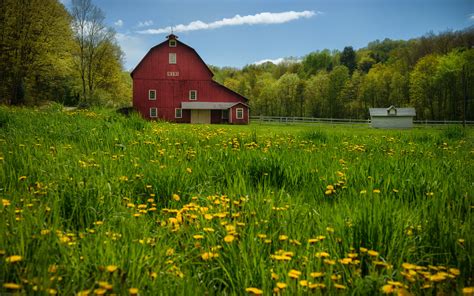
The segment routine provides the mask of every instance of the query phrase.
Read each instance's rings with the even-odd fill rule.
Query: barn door
[[[210,110],[191,110],[191,123],[195,123],[208,124],[211,122],[211,114]]]

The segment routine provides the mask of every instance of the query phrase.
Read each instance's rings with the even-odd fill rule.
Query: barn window
[[[176,64],[177,62],[176,53],[169,53],[169,64]]]
[[[176,40],[169,40],[169,47],[176,47],[177,43]]]
[[[190,90],[189,93],[189,100],[197,100],[197,90]]]
[[[157,116],[157,109],[156,107],[152,107],[151,109],[150,107],[150,117],[152,118],[156,118]]]
[[[236,119],[243,119],[244,116],[243,115],[244,113],[243,108],[236,108]]]
[[[156,100],[156,90],[149,90],[148,96],[149,100]]]
[[[175,108],[175,118],[182,118],[182,109],[178,108]]]

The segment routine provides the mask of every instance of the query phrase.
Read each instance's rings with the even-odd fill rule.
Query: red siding
[[[192,48],[180,42],[177,42],[177,47],[168,47],[168,40],[161,44],[152,48],[139,64],[132,72],[133,82],[133,105],[145,118],[149,118],[149,111],[151,107],[156,107],[158,111],[158,118],[170,121],[181,122],[190,122],[190,110],[183,110],[181,119],[175,118],[175,108],[181,108],[181,102],[189,102],[189,90],[197,90],[197,98],[196,102],[225,102],[246,103],[247,99],[219,84],[212,80],[212,73],[199,56]],[[211,115],[211,123],[221,123],[221,110],[212,110]],[[240,104],[246,115],[243,120],[236,120],[235,123],[248,123],[248,105]],[[177,64],[169,64],[169,60],[168,53],[176,53]],[[152,89],[156,90],[156,100],[148,100],[148,92]],[[179,76],[168,76],[169,71],[175,74],[179,71]]]

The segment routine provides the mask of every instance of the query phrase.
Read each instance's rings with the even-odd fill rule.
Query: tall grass
[[[138,288],[141,294],[158,295],[181,294],[244,294],[250,286],[269,294],[277,291],[290,294],[323,293],[373,294],[404,290],[414,294],[461,293],[462,289],[472,285],[473,226],[472,209],[474,164],[473,130],[424,128],[407,131],[385,131],[337,126],[227,126],[187,125],[147,122],[136,116],[127,119],[108,110],[64,112],[57,109],[39,110],[0,107],[0,194],[2,198],[0,229],[0,292],[57,293],[68,295],[80,292],[129,294],[129,288]],[[288,273],[292,269],[302,272],[298,279]],[[277,288],[276,282],[288,284],[284,289]],[[13,255],[22,256],[18,262],[12,262]],[[312,277],[313,272],[323,272],[322,277]]]

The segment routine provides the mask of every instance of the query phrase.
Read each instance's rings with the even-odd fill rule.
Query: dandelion
[[[284,241],[288,239],[288,236],[284,235],[279,235],[279,239],[280,241]]]
[[[300,280],[299,282],[299,286],[300,285],[304,287],[307,287],[308,285],[308,281],[306,280]]]
[[[139,291],[139,289],[137,288],[133,288],[133,287],[129,289],[129,294],[132,295],[137,295]]]
[[[172,199],[176,201],[180,201],[180,196],[176,194],[173,194],[172,197]]]
[[[230,243],[234,241],[235,237],[232,235],[226,235],[224,238],[224,240],[226,243]]]
[[[20,181],[23,181],[27,179],[27,176],[21,176],[17,179]]]
[[[188,167],[187,169],[186,167],[186,172],[190,174],[192,173],[192,169]]]
[[[99,295],[104,295],[107,291],[107,290],[102,288],[98,288],[94,290],[94,294]]]
[[[14,283],[4,283],[3,286],[4,288],[12,290],[16,290],[21,289],[22,286],[18,284]]]
[[[381,191],[378,189],[373,189],[373,193],[379,194]]]
[[[313,278],[317,278],[322,277],[326,274],[323,272],[314,272],[310,273],[310,276]]]
[[[197,240],[203,239],[205,237],[202,235],[193,235],[193,238]]]
[[[291,269],[288,274],[289,277],[294,279],[298,279],[301,274],[301,272],[297,270],[293,269]]]
[[[315,255],[316,257],[321,258],[326,258],[330,256],[330,254],[326,252],[317,252]]]
[[[23,257],[18,255],[13,255],[6,258],[6,260],[7,263],[13,263],[11,264],[22,261]]]
[[[474,295],[474,286],[472,287],[465,287],[462,289],[462,293],[465,295]]]
[[[276,285],[279,289],[285,289],[287,286],[287,284],[282,282],[277,282]]]
[[[315,289],[319,288],[322,289],[326,288],[326,285],[321,283],[311,283],[307,286],[311,289]]]
[[[262,295],[263,293],[264,292],[260,289],[253,287],[249,287],[245,289],[245,291],[254,295]]]
[[[343,285],[339,284],[334,284],[334,287],[337,289],[343,290],[347,289],[347,287]]]
[[[106,270],[111,273],[115,272],[118,268],[117,266],[113,265],[108,265],[107,267],[106,265]]]
[[[379,256],[379,253],[378,252],[373,250],[370,250],[367,252],[369,256],[375,257]]]
[[[395,288],[393,285],[387,284],[383,286],[382,285],[381,292],[385,294],[389,294],[394,293],[396,289]]]
[[[367,192],[367,190],[362,190],[361,189],[360,194],[366,194]]]

